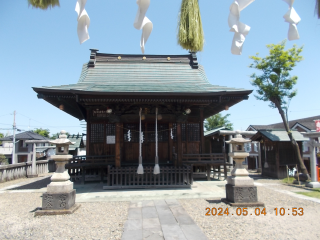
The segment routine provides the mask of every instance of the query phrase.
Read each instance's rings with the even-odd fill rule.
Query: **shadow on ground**
[[[50,177],[46,177],[46,178],[40,180],[27,184],[17,187],[13,188],[10,188],[10,190],[32,190],[39,189],[47,187],[47,186],[51,181]]]

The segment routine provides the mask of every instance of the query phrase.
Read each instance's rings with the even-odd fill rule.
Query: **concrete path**
[[[169,240],[174,239],[176,240],[180,239],[187,240],[207,240],[206,236],[187,213],[176,199],[166,199],[164,200],[138,201],[131,201],[128,214],[128,219],[125,224],[122,240],[140,240],[144,239],[149,240],[158,240],[162,239]]]

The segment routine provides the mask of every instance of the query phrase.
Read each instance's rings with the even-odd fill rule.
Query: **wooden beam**
[[[200,110],[200,153],[205,153],[205,149],[204,136],[204,128],[203,123],[204,119],[203,114],[203,108],[198,109]]]
[[[177,122],[177,163],[174,164],[180,166],[182,165],[182,153],[183,155],[182,148],[182,141],[181,126],[181,122]]]
[[[122,125],[124,124],[120,123],[116,123],[116,135],[115,152],[115,165],[116,167],[120,167],[121,165],[121,151],[120,153],[121,145],[121,133]]]

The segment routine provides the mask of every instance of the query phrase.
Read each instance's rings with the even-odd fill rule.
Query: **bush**
[[[2,154],[0,154],[0,165],[8,165],[9,163],[8,164],[8,159]]]

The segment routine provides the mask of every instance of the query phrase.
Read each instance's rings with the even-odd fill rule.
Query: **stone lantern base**
[[[232,206],[240,206],[238,207],[245,206],[251,207],[255,206],[259,206],[263,207],[265,203],[258,202],[257,191],[257,187],[255,186],[235,186],[231,184],[226,184],[226,199],[222,199],[222,201]]]

